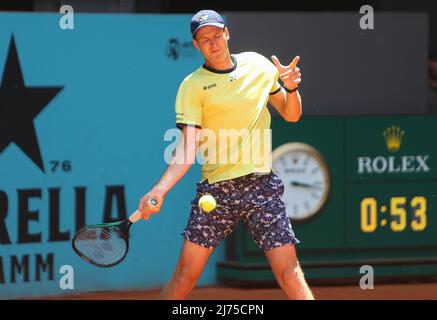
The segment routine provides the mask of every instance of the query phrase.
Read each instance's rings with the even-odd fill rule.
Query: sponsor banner
[[[435,180],[437,176],[436,164],[437,152],[433,139],[437,134],[437,117],[411,116],[391,116],[389,117],[362,117],[348,118],[345,123],[345,148],[347,179],[353,181],[380,180]]]
[[[166,166],[164,151],[170,142],[164,140],[165,131],[174,127],[174,101],[180,81],[204,62],[191,43],[188,15],[112,15],[74,14],[74,29],[60,28],[60,14],[32,14],[2,13],[0,19],[0,299],[23,297],[71,294],[88,291],[140,289],[163,286],[168,280],[175,266],[182,242],[180,231],[184,228],[200,172],[197,164],[169,194],[160,214],[132,227],[129,255],[123,263],[113,268],[103,269],[86,263],[73,253],[70,242],[76,230],[84,225],[123,219],[136,209],[140,198],[160,177]],[[213,255],[198,284],[215,284],[215,261],[223,257],[225,248],[219,248]]]

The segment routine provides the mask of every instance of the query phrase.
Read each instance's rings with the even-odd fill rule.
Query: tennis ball
[[[213,196],[207,194],[200,197],[198,204],[202,211],[208,213],[212,211],[216,208],[216,202]]]

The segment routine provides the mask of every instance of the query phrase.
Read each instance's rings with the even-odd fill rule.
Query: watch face
[[[309,145],[302,143],[287,143],[275,149],[272,156],[273,166],[274,171],[282,180],[284,184],[284,193],[282,198],[286,207],[287,215],[294,221],[302,221],[309,218],[318,213],[326,202],[328,197],[330,186],[330,178],[327,165],[322,155],[315,149]]]

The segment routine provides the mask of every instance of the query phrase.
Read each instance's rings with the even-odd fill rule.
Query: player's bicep
[[[175,106],[176,118],[176,123],[179,128],[181,124],[182,125],[191,125],[201,127],[202,123],[202,98],[201,94],[198,89],[195,85],[188,82],[189,81],[184,81],[181,85],[179,89],[177,94]]]
[[[278,80],[279,78],[279,72],[276,67],[275,67],[271,61],[269,61],[273,78],[273,82],[269,92],[269,104],[272,106],[282,115],[282,111],[284,107],[286,102],[286,98],[285,93],[280,84]]]
[[[197,126],[191,125],[182,125],[182,139],[183,143],[187,146],[195,146],[196,151],[200,143],[200,134],[201,128]]]
[[[180,164],[185,163],[193,163],[199,147],[200,145],[200,132],[201,128],[193,125],[179,124],[178,126],[181,130],[181,138],[178,144],[173,152],[173,158],[172,162]]]

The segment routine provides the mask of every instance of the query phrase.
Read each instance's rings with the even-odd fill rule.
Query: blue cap
[[[192,17],[191,22],[191,31],[193,38],[195,33],[195,32],[202,27],[205,26],[209,25],[218,27],[223,28],[225,27],[225,22],[222,16],[216,12],[212,10],[201,10]]]

